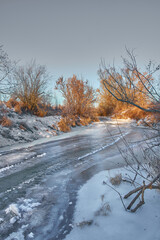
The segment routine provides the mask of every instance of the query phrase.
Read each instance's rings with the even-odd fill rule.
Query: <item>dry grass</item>
[[[18,103],[20,104],[17,104],[14,108],[15,112],[19,114],[22,114],[22,104]]]
[[[66,119],[68,118],[63,118],[59,121],[58,126],[60,131],[65,132],[69,132],[70,130],[70,122]]]
[[[20,127],[19,128],[22,130],[26,131],[27,130],[22,124],[18,126]]]
[[[11,127],[12,126],[12,122],[8,117],[4,116],[3,115],[1,122],[0,120],[0,124],[4,127]]]
[[[19,114],[22,114],[23,104],[22,102],[18,101],[13,98],[11,98],[5,103],[8,108],[12,109],[12,107],[15,111],[16,112]]]
[[[84,126],[85,126],[91,123],[91,121],[92,121],[90,117],[84,118],[86,117],[80,117],[80,124]]]
[[[73,115],[69,115],[65,116],[63,114],[63,116],[59,123],[58,124],[59,130],[65,132],[66,132],[70,131],[71,127],[80,126],[85,126],[91,123],[91,122],[98,121],[99,121],[98,117],[96,116],[92,117],[92,118],[87,116],[85,117],[80,117],[76,115],[77,116]]]
[[[44,108],[42,108],[38,107],[37,111],[35,113],[36,116],[41,117],[45,117],[47,115],[47,111],[45,109],[45,105]]]
[[[17,101],[13,98],[11,98],[5,103],[8,108],[10,108],[10,109],[15,107],[18,103],[18,101]]]
[[[115,177],[110,178],[110,181],[112,185],[117,186],[121,184],[122,180],[122,175],[121,174],[117,174],[116,176],[115,174]]]
[[[31,105],[30,107],[29,103],[25,103],[24,105],[24,103],[13,98],[11,98],[5,103],[7,107],[11,109],[13,108],[18,114],[22,114],[23,111],[23,113],[28,112],[35,115],[39,117],[44,117],[46,116],[48,112],[47,109],[49,109],[49,106],[44,104],[35,104],[34,112],[33,110],[32,112]]]
[[[89,226],[93,224],[93,220],[89,220],[87,221],[83,221],[79,223],[75,224],[78,225],[76,226],[82,228],[86,226]]]
[[[100,209],[95,212],[95,216],[105,216],[110,215],[108,214],[112,211],[111,210],[109,203],[104,203],[101,207]]]

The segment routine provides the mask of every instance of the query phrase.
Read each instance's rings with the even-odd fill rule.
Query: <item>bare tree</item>
[[[128,58],[123,58],[122,56],[124,67],[118,71],[114,66],[110,67],[111,66],[107,67],[103,61],[98,72],[100,79],[104,86],[111,95],[117,100],[125,103],[130,104],[138,108],[147,112],[160,113],[159,107],[156,107],[160,100],[160,91],[156,88],[155,84],[155,80],[152,76],[160,69],[160,65],[156,66],[150,61],[146,68],[146,72],[143,72],[138,68],[136,58],[133,51],[126,49]],[[141,95],[141,101],[138,100]]]
[[[7,94],[9,91],[10,87],[9,85],[8,78],[14,67],[14,65],[9,58],[7,54],[3,49],[3,46],[0,46],[0,95]]]
[[[114,67],[107,67],[103,61],[98,72],[101,81],[106,90],[118,101],[129,104],[154,115],[158,115],[158,121],[160,118],[160,89],[157,89],[153,75],[160,69],[160,65],[156,66],[150,61],[144,73],[138,68],[136,58],[133,52],[126,49],[128,58],[123,58],[124,67],[119,71]],[[156,134],[152,135],[146,137],[145,143],[143,148],[141,148],[143,155],[143,159],[145,160],[145,164],[138,158],[133,150],[129,145],[127,141],[123,138],[124,143],[128,150],[126,155],[117,145],[119,150],[126,162],[130,167],[135,174],[135,176],[132,182],[136,181],[136,176],[139,175],[144,179],[142,184],[138,187],[126,194],[124,198],[128,198],[134,194],[136,194],[126,209],[134,212],[141,206],[145,203],[144,198],[144,193],[146,189],[160,189],[160,159],[159,155],[160,147],[160,136],[159,123],[151,129],[156,131]],[[139,201],[134,208],[133,206],[139,198],[141,197]],[[146,172],[147,174],[146,176],[141,172]],[[134,164],[139,165],[136,168]],[[153,130],[151,133],[155,133]]]
[[[79,80],[76,76],[74,74],[72,78],[68,78],[67,80],[63,79],[63,77],[59,78],[57,82],[56,83],[56,89],[60,91],[61,92],[64,99],[65,110],[65,114],[68,114],[76,116],[88,116],[93,114],[94,104],[94,103],[96,99],[96,93],[93,89],[93,88],[89,86],[88,81]]]
[[[13,88],[11,94],[14,98],[18,99],[22,102],[25,109],[30,111],[33,112],[37,111],[38,105],[39,104],[48,103],[48,99],[49,99],[48,95],[46,91],[49,78],[46,67],[42,65],[37,65],[35,61],[31,61],[31,63],[25,66],[23,66],[17,67],[15,71],[14,70],[13,80],[12,85],[13,83]]]

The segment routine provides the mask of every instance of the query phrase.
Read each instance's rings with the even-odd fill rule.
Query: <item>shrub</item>
[[[14,108],[15,112],[19,114],[22,114],[22,106],[19,104],[17,104]]]
[[[10,109],[15,107],[18,103],[18,101],[16,99],[12,98],[11,98],[5,103],[8,108],[10,108]]]
[[[15,112],[17,112],[19,114],[23,113],[22,112],[23,107],[23,103],[19,101],[15,100],[17,99],[11,98],[5,103],[7,107],[11,109],[12,108],[14,108]]]
[[[42,109],[42,106],[41,108],[38,106],[37,110],[34,114],[39,117],[43,117],[47,115],[47,111],[45,109],[45,105]]]
[[[92,121],[90,117],[86,118],[84,117],[80,117],[80,124],[84,126],[85,126],[91,123],[91,121]]]
[[[67,132],[70,131],[70,121],[66,118],[62,118],[59,122],[58,124],[59,130],[63,132]]]
[[[11,109],[12,108],[14,108],[15,112],[19,113],[17,114],[22,114],[22,112],[29,112],[37,116],[42,117],[46,116],[48,112],[47,108],[48,109],[49,109],[52,107],[44,104],[37,104],[35,107],[34,111],[32,111],[30,106],[20,101],[15,100],[17,99],[11,98],[5,103],[7,107]]]
[[[5,116],[3,116],[1,122],[0,120],[0,124],[4,127],[8,127],[12,126],[12,121],[8,118]]]
[[[17,67],[14,72],[14,86],[12,90],[11,94],[22,103],[23,103],[23,110],[30,113],[35,114],[42,116],[46,115],[46,113],[45,112],[40,110],[39,107],[42,103],[43,104],[47,105],[50,100],[49,97],[49,93],[46,93],[46,90],[49,78],[46,67],[42,65],[37,65],[35,61],[32,61],[31,63],[25,66]]]
[[[137,109],[136,107],[128,106],[130,107],[126,107],[120,111],[119,109],[119,111],[115,111],[114,115],[112,116],[113,118],[122,119],[126,119],[128,118],[133,119],[137,121],[141,119],[145,119],[146,117],[151,115],[150,113],[146,112],[142,111],[144,110]]]
[[[94,105],[94,103],[96,99],[96,93],[93,89],[93,88],[89,86],[87,81],[85,81],[78,79],[74,74],[73,77],[65,80],[64,81],[63,77],[58,79],[56,83],[56,89],[58,89],[62,94],[64,98],[64,106],[62,109],[62,117],[64,118],[64,122],[66,122],[66,115],[67,117],[67,125],[71,126],[82,125],[86,125],[92,121],[96,117],[96,113]]]

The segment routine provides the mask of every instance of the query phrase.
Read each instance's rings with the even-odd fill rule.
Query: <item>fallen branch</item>
[[[144,191],[147,189],[160,189],[160,186],[154,185],[152,184],[155,183],[160,177],[160,173],[147,185],[145,185],[145,181],[143,181],[143,186],[141,186],[131,191],[123,197],[126,199],[130,196],[135,193],[137,193],[137,194],[130,203],[127,208],[129,211],[133,205],[141,194],[142,197],[142,201],[141,199],[139,202],[134,209],[131,210],[131,212],[134,212],[141,206],[145,203],[144,200]]]

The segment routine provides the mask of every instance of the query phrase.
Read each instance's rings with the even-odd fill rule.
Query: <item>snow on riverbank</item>
[[[10,109],[5,106],[2,106],[5,108],[6,112],[5,114],[6,118],[10,120],[10,126],[2,126],[0,123],[0,147],[2,147],[12,145],[18,143],[24,143],[33,141],[40,138],[49,138],[58,134],[58,123],[59,122],[61,117],[59,116],[54,116],[38,117],[33,115],[27,114],[18,115],[13,109]]]
[[[14,109],[7,108],[4,104],[0,104],[0,117],[5,116],[8,121],[9,119],[10,123],[10,124],[5,126],[1,126],[4,124],[0,124],[0,148],[3,148],[9,146],[14,146],[21,143],[21,144],[28,143],[41,140],[43,139],[47,141],[53,137],[57,135],[61,135],[62,133],[58,128],[58,123],[62,117],[59,115],[42,117],[38,117],[34,115],[26,114],[21,114],[21,115],[15,112]],[[98,123],[98,124],[102,123],[103,125],[105,120],[113,127],[113,126],[117,126],[117,122],[119,124],[125,124],[125,123],[129,124],[134,122],[133,120],[127,119],[110,120],[110,119],[105,117],[101,117],[102,122]],[[2,112],[6,112],[4,113],[2,115]],[[42,142],[38,142],[36,143],[40,143]],[[84,126],[80,126],[83,127],[84,129]]]
[[[104,180],[107,184],[111,185],[110,178],[115,176],[117,174],[122,174],[122,177],[128,176],[133,177],[131,172],[125,169],[114,169],[116,170],[104,171],[100,172],[92,178],[79,190],[75,213],[74,218],[73,228],[69,235],[66,236],[65,240],[89,240],[87,239],[97,240],[99,239],[104,240],[108,239],[117,240],[121,239],[126,240],[152,240],[150,239],[159,240],[160,238],[160,192],[153,190],[145,190],[145,204],[135,213],[125,211],[119,196],[114,190],[104,183]],[[120,192],[122,196],[123,196],[135,187],[129,183],[125,182],[121,182],[120,186],[114,186],[116,190]],[[127,206],[132,199],[132,196],[124,202]],[[139,183],[142,183],[143,180],[139,177]]]
[[[36,208],[41,204],[38,202],[34,202],[34,200],[32,199],[19,199],[19,204],[17,204],[13,203],[9,205],[7,209],[5,209],[5,213],[7,214],[10,219],[9,223],[8,224],[12,225],[19,221],[23,221],[23,217],[24,219],[28,214],[28,216],[34,212],[32,211],[36,211],[35,208]],[[13,239],[22,240],[26,239],[24,237],[24,231],[27,229],[28,225],[28,224],[26,225],[22,225],[22,226],[17,232],[13,232],[4,240],[11,240]],[[34,238],[34,234],[31,232],[30,232],[27,239],[32,239]],[[3,223],[3,218],[2,220],[2,225]],[[5,222],[4,225],[5,227]]]

